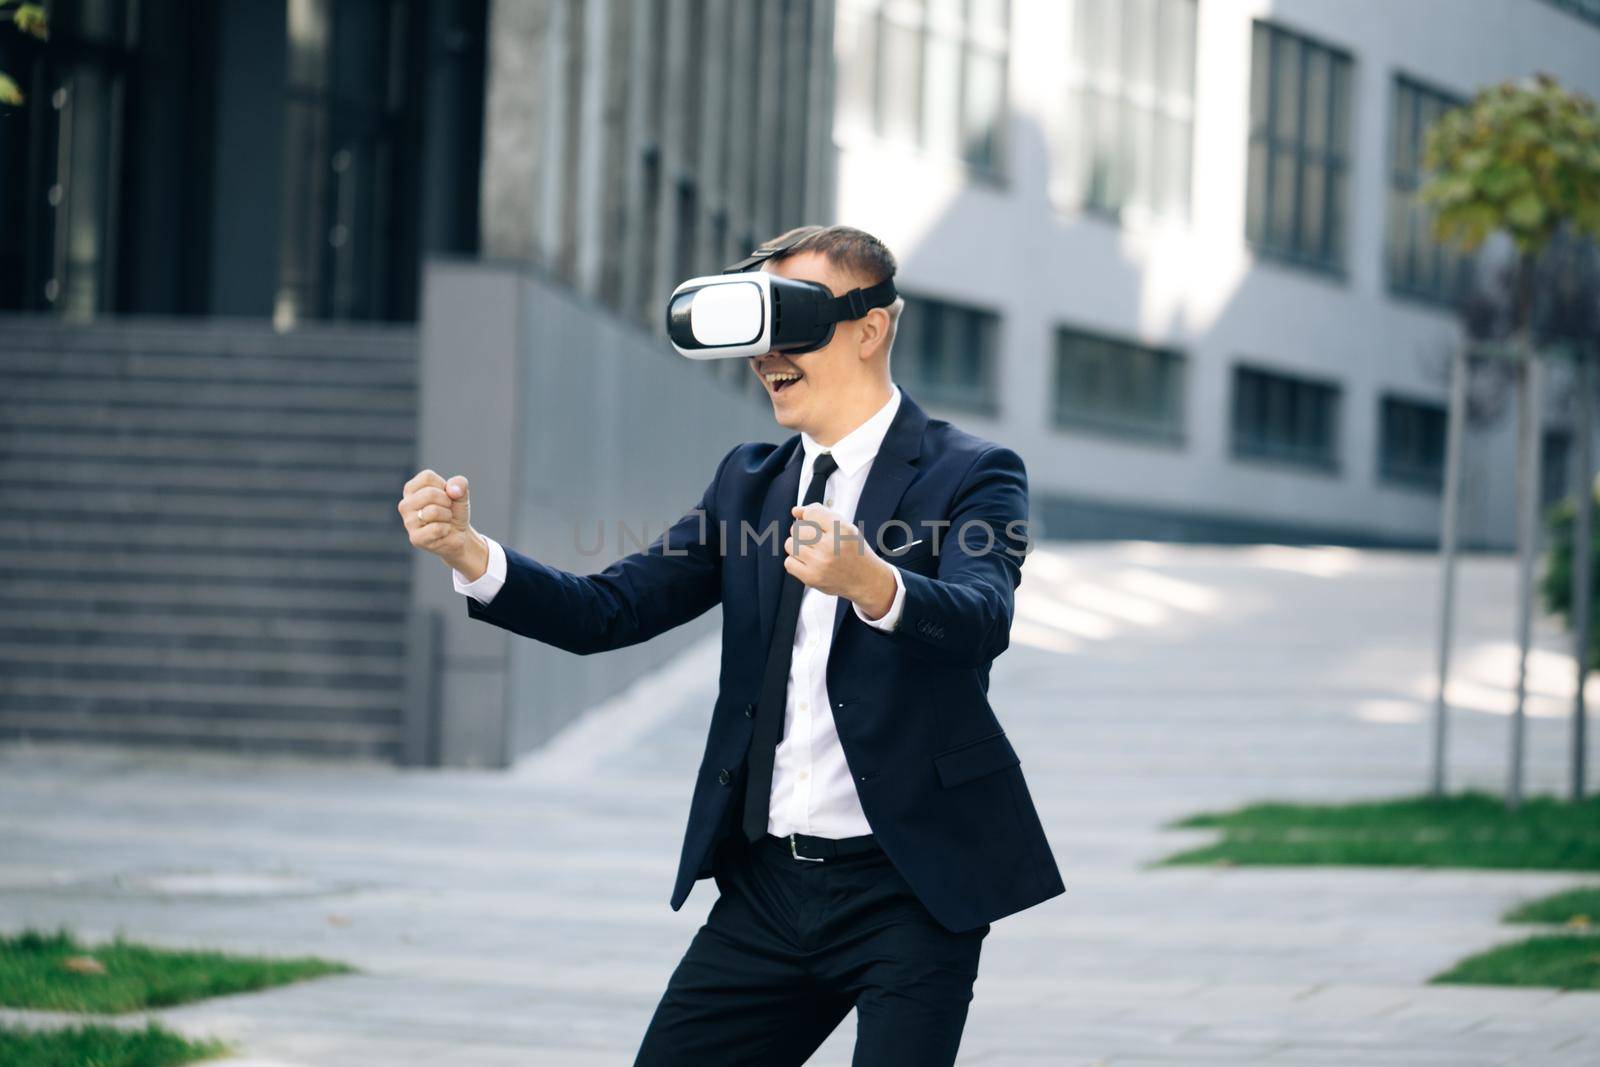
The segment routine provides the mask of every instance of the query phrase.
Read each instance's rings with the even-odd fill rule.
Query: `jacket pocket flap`
[[[947,788],[1020,764],[1020,760],[1003,731],[934,756],[934,763],[942,785]]]

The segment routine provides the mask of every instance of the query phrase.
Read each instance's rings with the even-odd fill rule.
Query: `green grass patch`
[[[1532,936],[1520,941],[1495,947],[1462,960],[1447,971],[1429,980],[1434,983],[1452,983],[1555,987],[1565,990],[1600,991],[1600,937],[1588,935],[1557,935]]]
[[[1213,863],[1258,864],[1392,865],[1510,869],[1600,870],[1600,795],[1577,804],[1546,796],[1525,799],[1516,812],[1508,812],[1501,798],[1482,792],[1466,792],[1439,798],[1429,796],[1337,804],[1258,803],[1225,812],[1200,813],[1168,824],[1169,828],[1215,828],[1224,832],[1220,841],[1160,859],[1156,865]]]
[[[1536,923],[1559,924],[1582,928],[1600,926],[1600,886],[1586,886],[1572,889],[1526,902],[1508,911],[1501,920],[1510,923]]]
[[[104,1026],[81,1026],[64,1029],[43,1029],[35,1030],[0,1027],[0,1062],[11,1067],[172,1067],[221,1056],[231,1051],[226,1044],[216,1041],[192,1041],[152,1023],[142,1030],[127,1030]]]
[[[322,976],[350,972],[348,965],[313,958],[274,959],[238,956],[206,951],[167,951],[122,940],[91,947],[83,946],[65,930],[53,934],[30,931],[14,936],[0,936],[0,1005],[41,1010],[96,1013],[115,1013],[172,1006],[216,996],[252,991]]]

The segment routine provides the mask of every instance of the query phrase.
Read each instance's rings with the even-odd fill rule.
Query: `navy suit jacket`
[[[1064,892],[1064,885],[1022,774],[1019,758],[987,699],[990,662],[1006,648],[1027,537],[1028,497],[1025,468],[1018,454],[929,417],[905,394],[862,488],[855,523],[902,573],[906,592],[898,628],[886,634],[864,624],[841,597],[826,675],[832,715],[867,820],[887,856],[935,918],[951,931],[966,931]],[[747,752],[782,579],[782,543],[790,529],[803,456],[798,434],[781,444],[743,443],[725,455],[698,505],[649,546],[590,576],[568,574],[506,547],[507,581],[488,606],[466,597],[469,616],[576,653],[593,653],[641,642],[723,605],[720,686],[694,788],[671,907],[679,909],[697,879],[711,876],[711,857],[726,835],[739,833]]]

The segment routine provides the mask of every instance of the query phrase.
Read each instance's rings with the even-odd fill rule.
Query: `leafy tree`
[[[48,40],[48,16],[42,4],[34,3],[18,3],[8,11],[8,4],[0,1],[0,20],[9,21],[16,32],[41,40]],[[0,69],[0,105],[19,106],[25,102],[24,95],[14,79],[4,71]]]
[[[1600,236],[1600,114],[1591,98],[1562,88],[1553,78],[1542,74],[1528,80],[1504,82],[1479,91],[1468,104],[1445,113],[1429,130],[1424,159],[1432,175],[1421,191],[1422,199],[1433,207],[1435,236],[1469,250],[1477,249],[1492,233],[1507,233],[1516,251],[1509,322],[1519,413],[1532,411],[1530,381],[1538,341],[1535,318],[1538,263],[1559,232],[1576,241]],[[1530,639],[1532,544],[1519,532],[1519,646],[1517,698],[1514,714],[1507,807],[1520,804],[1527,653]],[[1518,499],[1528,499],[1537,489],[1530,476],[1537,455],[1530,431],[1518,426]],[[1574,763],[1581,768],[1581,740]]]
[[[1600,236],[1600,114],[1593,99],[1562,88],[1552,77],[1541,74],[1530,81],[1501,83],[1481,90],[1468,104],[1445,113],[1428,133],[1425,160],[1433,175],[1421,194],[1434,207],[1436,236],[1469,249],[1476,249],[1491,233],[1505,230],[1511,237],[1525,265],[1519,291],[1523,326],[1532,303],[1527,267],[1565,222],[1589,236]]]

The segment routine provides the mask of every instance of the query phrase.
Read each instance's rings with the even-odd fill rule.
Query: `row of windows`
[[[1458,97],[1435,90],[1401,76],[1394,85],[1390,154],[1392,167],[1387,208],[1386,265],[1390,286],[1396,291],[1427,299],[1448,300],[1464,290],[1470,279],[1470,260],[1458,251],[1431,238],[1431,211],[1416,198],[1424,177],[1423,144],[1427,128],[1445,112],[1464,103]]]
[[[1187,217],[1194,106],[1195,0],[1081,0],[1075,5],[1070,61],[1065,67],[1053,187],[1060,200],[1114,217]]]
[[[1183,219],[1189,216],[1195,105],[1196,0],[1074,0],[1052,137],[1051,193],[1063,203],[1119,219]],[[839,11],[839,122],[841,130],[863,132],[964,161],[981,174],[1002,172],[1008,8],[1006,0],[841,0]],[[1338,275],[1346,270],[1353,77],[1351,55],[1271,22],[1253,22],[1245,239],[1262,255]],[[1429,123],[1462,100],[1400,75],[1393,83],[1390,122],[1390,171],[1385,260],[1389,284],[1397,293],[1439,302],[1453,302],[1466,282],[1466,261],[1431,238],[1429,211],[1415,197],[1423,178],[1422,148]]]
[[[1180,445],[1185,437],[1186,357],[1178,350],[1145,345],[1089,331],[1062,327],[1055,334],[1052,418],[1059,427]],[[930,404],[992,415],[997,412],[998,315],[991,310],[908,294],[893,346],[894,377]],[[1338,383],[1241,362],[1232,369],[1230,451],[1236,457],[1266,460],[1335,474],[1340,468],[1343,389]],[[1379,476],[1389,484],[1437,491],[1443,482],[1446,408],[1430,401],[1385,393],[1379,400]],[[1563,484],[1557,475],[1549,494]],[[1547,464],[1547,473],[1555,470],[1554,456]]]
[[[920,148],[940,156],[962,160],[981,173],[1000,170],[1006,98],[1009,5],[1006,0],[849,0],[837,9],[839,120],[846,132],[864,132]]]
[[[1291,261],[1338,270],[1344,265],[1343,212],[1348,169],[1350,57],[1271,25],[1257,21],[1253,28],[1250,141],[1247,183],[1246,238],[1260,250]]]

